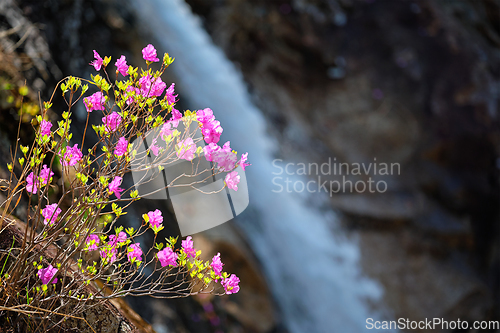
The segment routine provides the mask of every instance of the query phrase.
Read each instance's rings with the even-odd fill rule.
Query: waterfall
[[[188,5],[183,0],[143,0],[132,3],[141,23],[158,41],[159,54],[166,52],[177,59],[171,67],[178,79],[177,85],[189,102],[189,109],[211,108],[224,129],[220,144],[230,139],[232,147],[240,154],[249,151],[249,161],[252,165],[247,170],[250,204],[246,211],[235,220],[239,227],[245,232],[249,242],[263,266],[265,275],[282,314],[285,325],[292,333],[317,332],[365,332],[366,319],[380,316],[368,305],[369,301],[376,302],[381,299],[383,292],[379,284],[363,275],[360,265],[360,253],[356,235],[346,235],[338,225],[338,217],[332,212],[324,212],[308,202],[327,200],[327,195],[303,193],[275,193],[276,189],[272,182],[276,169],[273,165],[273,154],[279,143],[266,132],[266,120],[261,112],[252,104],[241,74],[211,40],[197,16],[193,15]],[[289,176],[293,179],[300,180],[300,176]],[[241,284],[244,289],[244,280]]]

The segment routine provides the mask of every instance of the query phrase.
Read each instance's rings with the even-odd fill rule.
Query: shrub
[[[173,83],[168,89],[160,77],[174,60],[165,53],[159,70],[153,70],[151,64],[160,61],[153,46],[149,45],[142,50],[147,66],[145,70],[128,66],[124,55],[116,61],[116,80],[112,82],[106,70],[111,60],[94,52],[95,60],[90,64],[103,74],[91,75],[91,81],[69,76],[58,83],[67,106],[56,125],[46,119],[47,112],[52,106],[52,99],[43,103],[43,110],[32,122],[37,136],[32,146],[15,145],[12,163],[7,165],[10,172],[2,216],[3,227],[11,220],[8,216],[18,204],[20,194],[27,195],[28,207],[26,230],[22,241],[13,243],[10,249],[3,249],[4,267],[0,273],[2,287],[1,304],[7,311],[7,321],[19,320],[27,322],[34,310],[47,312],[30,326],[36,331],[57,326],[69,317],[76,317],[88,308],[108,299],[130,295],[150,295],[154,297],[181,297],[201,293],[229,294],[239,292],[238,278],[223,271],[219,253],[211,261],[202,261],[190,235],[177,246],[178,238],[170,237],[163,242],[156,239],[163,226],[162,212],[158,209],[144,213],[139,228],[124,228],[118,222],[129,206],[142,198],[135,187],[123,188],[123,177],[133,169],[158,170],[180,159],[192,161],[196,176],[207,175],[183,186],[191,186],[222,173],[227,173],[224,185],[236,191],[239,180],[235,167],[247,167],[247,154],[243,154],[239,160],[227,142],[222,148],[217,145],[223,129],[210,109],[182,113],[175,109],[177,99]],[[82,143],[72,142],[72,111],[77,103],[83,103],[88,113]],[[102,112],[102,124],[92,126],[99,140],[88,151],[82,151],[91,112]],[[146,232],[154,234],[154,247],[146,248],[135,240]],[[153,141],[146,151],[139,151],[132,142],[136,137],[141,142],[153,134]],[[198,170],[193,159],[204,156],[211,164],[211,169]],[[54,173],[60,176],[60,181],[55,184]],[[88,95],[89,86],[98,90]],[[203,139],[208,145],[203,148],[199,145]],[[168,186],[177,186],[173,180]],[[154,163],[144,163],[148,159]]]

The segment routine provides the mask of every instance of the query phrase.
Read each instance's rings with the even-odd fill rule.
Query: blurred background
[[[467,321],[500,320],[500,257],[499,196],[500,2],[496,0],[140,0],[49,0],[0,0],[0,175],[3,179],[11,142],[15,140],[22,88],[27,83],[28,91],[24,107],[23,141],[31,138],[29,114],[38,112],[39,99],[48,100],[58,80],[70,74],[86,78],[94,74],[92,50],[114,57],[109,68],[122,53],[133,66],[144,66],[140,50],[149,43],[176,58],[163,80],[176,83],[179,110],[211,108],[224,129],[220,144],[228,140],[239,153],[249,152],[248,182],[250,205],[240,216],[225,224],[193,236],[195,244],[209,258],[220,251],[226,270],[240,276],[240,293],[228,296],[161,300],[144,297],[127,299],[128,304],[146,321],[137,325],[158,332],[291,332],[365,332],[367,319],[384,320],[438,318]],[[299,171],[300,164],[315,165],[340,163],[374,165],[397,163],[399,172],[372,171],[346,175],[353,183],[371,180],[387,185],[385,191],[322,190],[318,183],[346,180],[333,172]],[[135,224],[148,209],[158,208],[170,216],[164,236],[179,234],[170,203],[145,199],[127,215],[127,224]],[[82,102],[74,111],[73,129],[75,138],[82,137],[87,114]],[[57,95],[50,120],[59,120],[65,106]],[[96,111],[90,122],[101,122]],[[433,331],[476,332],[458,329]],[[312,180],[312,192],[303,187]],[[15,214],[23,218],[23,205]]]

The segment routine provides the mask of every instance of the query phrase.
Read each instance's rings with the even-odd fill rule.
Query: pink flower
[[[248,166],[252,165],[248,163],[246,163],[248,154],[248,152],[244,154],[243,153],[240,160],[238,164],[242,167],[243,171],[245,171],[245,167]]]
[[[26,186],[26,190],[31,193],[36,194],[37,192],[37,185],[38,181],[35,181],[35,177],[33,172],[32,172],[27,176],[26,180],[27,184]]]
[[[115,148],[114,154],[117,156],[123,156],[128,150],[128,142],[126,138],[125,137],[121,137],[118,141]]]
[[[227,278],[222,281],[222,285],[223,285],[226,292],[226,294],[231,294],[236,293],[238,292],[240,288],[239,288],[238,284],[240,281],[240,279],[234,274],[233,274],[228,278]]]
[[[38,276],[41,280],[44,285],[48,284],[49,282],[58,271],[58,269],[53,267],[54,266],[50,265],[46,268],[40,269],[37,274]],[[54,278],[52,281],[53,284],[57,283],[57,278]]]
[[[118,243],[122,243],[126,242],[127,238],[127,234],[125,232],[121,231],[122,232],[119,232],[118,236],[114,235],[110,235],[109,239],[109,244],[113,247],[115,247]]]
[[[122,243],[126,241],[127,240],[127,236],[125,232],[120,232],[118,235],[117,239],[119,243]]]
[[[152,44],[148,44],[145,48],[143,48],[142,52],[144,60],[154,62],[158,62],[159,60],[157,57],[157,52],[153,45]]]
[[[192,138],[189,137],[184,140],[178,143],[177,146],[178,150],[177,150],[176,154],[178,158],[183,159],[190,161],[193,160],[196,149],[197,149]]]
[[[203,124],[208,123],[214,120],[215,120],[215,118],[213,114],[213,112],[210,108],[206,108],[202,110],[198,110],[196,113],[197,117],[197,120]]]
[[[205,109],[197,111],[197,119],[202,125],[202,129],[201,131],[203,135],[205,140],[207,144],[213,143],[217,143],[220,139],[221,134],[223,131],[222,127],[220,126],[220,122],[216,120],[211,109],[207,108]]]
[[[226,171],[226,172],[230,171],[234,168],[237,161],[237,156],[230,147],[230,141],[226,142],[222,148],[216,151],[211,154],[213,162],[216,162],[218,167],[222,171]]]
[[[157,255],[162,267],[164,267],[170,265],[174,267],[178,266],[177,265],[177,262],[178,254],[173,251],[170,247],[166,247],[166,248],[158,252]]]
[[[155,211],[151,211],[147,213],[149,220],[148,222],[150,223],[152,227],[160,227],[163,221],[163,219],[162,214],[160,210],[156,209]]]
[[[50,136],[51,134],[51,129],[52,125],[51,122],[43,120],[42,119],[40,126],[40,135],[42,136],[46,135]]]
[[[182,119],[182,115],[177,109],[173,108],[172,111],[172,116],[170,120],[169,118],[169,122],[171,122],[173,127],[175,128],[177,127],[180,120]]]
[[[44,218],[44,225],[50,224],[48,225],[52,227],[55,223],[58,216],[61,212],[62,211],[59,207],[58,209],[58,204],[54,203],[55,204],[48,205],[43,209],[42,210],[42,215]]]
[[[42,187],[48,184],[51,178],[54,174],[47,166],[48,165],[43,165],[43,167],[41,171],[40,172],[40,177],[36,177],[32,171],[26,178],[27,185],[26,186],[26,190],[31,193],[36,194],[37,192],[38,186]]]
[[[207,161],[211,161],[213,160],[212,155],[215,151],[216,152],[221,149],[216,143],[210,143],[210,144],[206,146],[205,145],[203,149],[205,157]]]
[[[127,76],[128,75],[127,70],[128,70],[128,66],[124,55],[123,55],[116,61],[115,65],[117,68],[117,72],[120,72],[123,76]]]
[[[187,239],[182,241],[182,247],[184,251],[187,255],[189,257],[195,258],[196,256],[196,251],[193,247],[193,243],[191,235],[186,238]]]
[[[217,255],[212,258],[212,261],[211,266],[215,274],[215,275],[220,277],[222,273],[222,268],[224,264],[221,261],[220,257],[220,253],[217,254]],[[217,280],[214,281],[217,282]]]
[[[215,143],[219,142],[221,134],[222,134],[223,130],[221,126],[220,127],[220,122],[216,120],[212,121],[212,122],[204,124],[201,131],[204,137],[206,143]]]
[[[149,148],[154,155],[157,156],[158,156],[160,147],[156,146],[157,139],[155,137],[152,142]]]
[[[84,103],[86,107],[87,112],[91,112],[94,110],[105,110],[105,97],[100,91],[95,93],[88,97],[84,98]]]
[[[105,261],[109,261],[109,263],[113,263],[116,260],[117,250],[114,246],[109,247],[109,244],[108,247],[107,247],[100,251],[100,254],[101,258],[105,259]]]
[[[78,149],[78,144],[76,144],[72,147],[68,146],[64,155],[63,164],[63,166],[73,166],[75,165],[82,159],[83,155],[79,148]]]
[[[97,250],[100,242],[100,237],[94,234],[90,234],[86,239],[85,244],[86,248],[90,251]]]
[[[173,129],[177,128],[179,122],[182,118],[182,115],[177,109],[173,108],[172,111],[172,115],[170,119],[166,122],[164,123],[160,132],[160,135],[163,140],[166,141],[166,138],[173,133]]]
[[[166,88],[166,84],[162,81],[160,77],[154,79],[154,77],[149,74],[147,74],[139,79],[139,83],[141,86],[141,92],[140,90],[141,95],[147,98],[149,97],[160,96]]]
[[[131,95],[128,97],[126,102],[128,106],[129,105],[132,104],[140,93],[140,90],[137,88],[130,86],[128,88],[127,86],[126,92],[130,92],[134,91],[136,95]]]
[[[168,122],[164,123],[160,132],[160,136],[165,142],[168,136],[173,134],[172,125],[172,123],[171,122]]]
[[[39,180],[42,187],[45,185],[47,185],[54,174],[47,166],[48,165],[43,165],[43,167],[41,171],[40,170],[40,175]]]
[[[143,261],[142,260],[142,255],[143,253],[140,247],[140,243],[136,243],[129,246],[128,250],[127,248],[127,253],[128,261],[132,263],[136,261],[139,262]]]
[[[95,70],[98,71],[100,70],[102,65],[103,65],[103,60],[98,53],[94,50],[93,51],[95,59],[95,60],[90,63],[90,65],[94,66]]]
[[[176,101],[176,99],[175,98],[179,95],[175,95],[174,92],[175,87],[175,83],[172,83],[166,91],[165,97],[168,103],[171,104],[175,103]]]
[[[112,112],[111,114],[102,118],[102,120],[106,127],[106,130],[110,132],[114,132],[119,126],[121,122],[122,118],[122,116],[115,112]]]
[[[108,190],[109,194],[114,193],[119,200],[121,197],[121,192],[123,192],[125,190],[119,187],[121,185],[123,178],[118,176],[115,176],[115,177],[108,186]]]
[[[235,191],[239,190],[238,189],[237,185],[240,181],[240,177],[237,172],[238,171],[235,171],[228,173],[225,178],[225,181],[228,187],[229,188]]]

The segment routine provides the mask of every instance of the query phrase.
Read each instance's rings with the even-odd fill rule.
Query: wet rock
[[[478,320],[484,320],[489,315],[494,301],[490,290],[484,282],[477,278],[475,273],[460,262],[464,260],[456,255],[450,255],[436,250],[441,246],[428,240],[423,243],[421,238],[407,231],[377,233],[369,232],[361,232],[360,242],[362,254],[362,264],[366,272],[380,281],[385,288],[384,299],[394,313],[394,318],[405,318],[418,321],[433,318],[442,318],[449,321],[459,319],[471,322]]]
[[[224,265],[223,269],[229,272],[237,275],[240,279],[240,291],[236,294],[225,297],[217,301],[218,306],[228,315],[228,320],[235,321],[244,331],[265,333],[270,332],[275,328],[278,323],[277,316],[275,312],[272,296],[269,291],[261,273],[261,269],[252,252],[245,242],[241,235],[229,224],[224,224],[196,235],[193,238],[197,248],[202,250],[203,260],[209,260],[218,253],[220,253]],[[200,302],[204,302],[207,298],[201,298]]]
[[[209,1],[187,0],[194,12],[203,16],[204,23],[214,40],[239,67],[250,87],[256,104],[271,119],[270,128],[280,140],[280,158],[324,163],[330,158],[347,163],[380,162],[401,164],[401,173],[377,177],[387,182],[388,190],[383,193],[339,193],[331,196],[332,206],[346,214],[344,223],[362,233],[363,260],[369,273],[379,278],[387,289],[387,300],[399,316],[429,316],[433,307],[438,313],[485,319],[500,305],[500,266],[498,247],[500,229],[498,204],[500,189],[497,163],[500,150],[498,89],[500,68],[498,17],[499,5],[493,1],[423,1],[415,2],[311,0],[291,1]],[[412,244],[427,244],[428,252],[418,255],[403,251],[400,236],[411,234]],[[363,180],[366,176],[347,175],[349,181]],[[411,287],[411,296],[406,293],[405,286]],[[378,257],[370,256],[371,246]],[[335,176],[325,176],[326,180],[335,180]]]

